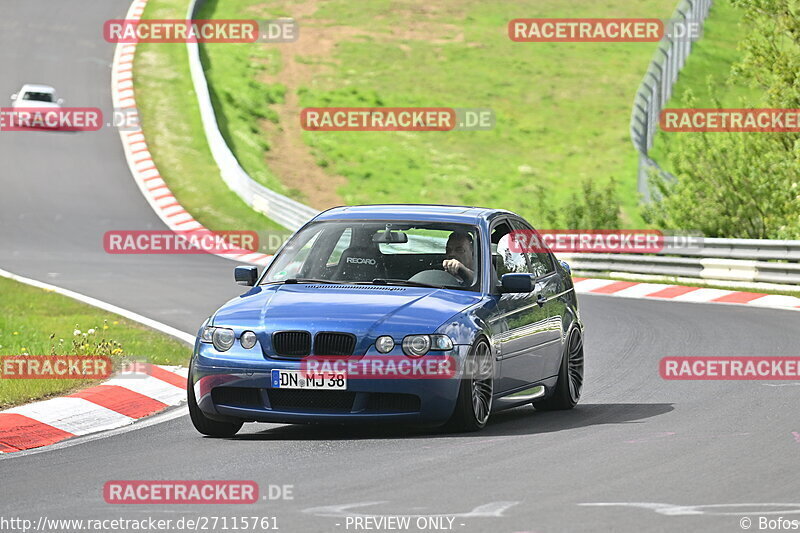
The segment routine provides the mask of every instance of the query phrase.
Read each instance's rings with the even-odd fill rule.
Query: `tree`
[[[662,227],[686,230],[699,230],[708,236],[743,238],[800,238],[800,135],[796,133],[681,133],[670,159],[677,181],[655,177],[650,181],[657,201],[644,209],[645,219]],[[742,107],[800,108],[800,0],[731,0],[744,11],[744,20],[749,32],[740,45],[743,52],[742,60],[732,68],[731,81],[749,83],[763,91],[764,103],[743,102]],[[684,97],[684,107],[694,107],[694,99],[690,93]]]

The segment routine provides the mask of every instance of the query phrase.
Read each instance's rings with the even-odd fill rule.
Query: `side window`
[[[542,276],[554,271],[554,267],[550,255],[543,251],[537,251],[533,249],[528,249],[523,252],[529,264],[530,272],[538,277]],[[524,231],[526,232],[533,231],[532,228],[517,220],[513,220],[512,225],[515,231]]]
[[[326,267],[332,267],[338,265],[340,259],[342,254],[350,245],[352,237],[352,228],[346,228],[342,233],[335,246],[327,262]]]
[[[521,253],[514,251],[511,245],[512,234],[508,233],[502,236],[497,246],[497,254],[500,258],[500,267],[502,271],[500,275],[507,273],[530,273],[525,255]]]
[[[528,273],[528,265],[525,256],[521,253],[514,251],[511,245],[511,228],[507,222],[501,222],[492,229],[491,236],[492,270],[492,281],[495,286],[499,285],[501,276],[508,273]]]

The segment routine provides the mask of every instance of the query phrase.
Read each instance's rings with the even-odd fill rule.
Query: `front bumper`
[[[456,346],[447,354],[455,360],[458,370],[455,376],[450,378],[400,379],[348,378],[346,391],[330,391],[272,388],[271,373],[273,369],[300,370],[301,361],[270,359],[262,356],[243,359],[232,355],[219,353],[210,345],[199,343],[191,364],[192,385],[198,406],[208,418],[283,423],[321,423],[384,422],[399,421],[424,424],[438,424],[446,422],[453,413],[461,382],[459,373],[470,346]]]

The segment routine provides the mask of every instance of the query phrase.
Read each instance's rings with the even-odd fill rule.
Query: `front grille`
[[[324,332],[316,333],[314,344],[314,352],[316,355],[331,356],[347,356],[352,355],[356,344],[356,339],[354,335],[346,333]]]
[[[211,391],[212,401],[217,405],[225,405],[233,407],[243,407],[260,408],[264,406],[261,398],[260,389],[255,388],[233,387],[216,387]]]
[[[277,355],[287,357],[300,357],[309,355],[311,347],[311,336],[309,332],[305,331],[284,331],[273,333],[272,338],[273,349]]]
[[[365,411],[370,412],[419,412],[420,408],[420,399],[417,395],[396,393],[370,393],[366,403]]]
[[[306,410],[340,412],[351,412],[356,393],[345,391],[305,390],[301,389],[268,389],[269,402],[274,410]]]

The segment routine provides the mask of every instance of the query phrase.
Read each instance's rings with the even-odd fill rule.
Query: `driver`
[[[474,276],[473,267],[474,248],[472,236],[468,232],[454,231],[449,237],[446,244],[446,258],[442,264],[444,270],[450,274],[461,278],[466,283],[470,283]]]

